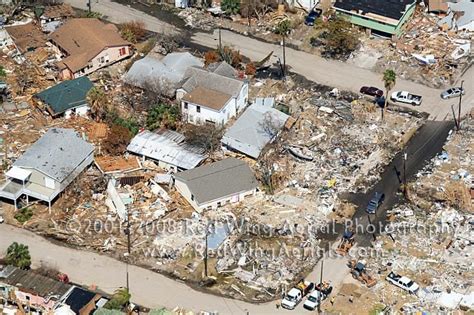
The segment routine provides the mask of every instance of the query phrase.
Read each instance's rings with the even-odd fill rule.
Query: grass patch
[[[14,217],[18,222],[22,224],[28,221],[33,215],[33,211],[31,208],[27,207],[24,208],[19,210],[18,211],[14,216]]]

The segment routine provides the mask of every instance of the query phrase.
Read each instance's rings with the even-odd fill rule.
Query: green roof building
[[[405,25],[413,15],[416,7],[416,0],[386,0],[382,1],[378,0],[337,0],[334,4],[334,8],[338,14],[347,18],[351,23],[365,28],[376,34],[388,37],[398,37],[403,31]]]
[[[92,82],[90,81],[88,77],[84,76],[79,78],[62,82],[39,93],[35,94],[35,98],[44,104],[49,113],[54,117],[64,114],[67,118],[73,114],[83,116],[87,114],[89,107],[87,101],[87,94],[93,86]]]

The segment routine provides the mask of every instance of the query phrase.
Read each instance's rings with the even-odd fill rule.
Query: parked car
[[[367,213],[371,214],[375,214],[377,209],[380,207],[383,202],[385,197],[384,193],[376,192],[372,198],[369,202],[366,209]]]
[[[2,215],[0,215],[0,224],[4,223],[4,219]]]
[[[394,101],[411,104],[412,105],[417,106],[421,105],[422,100],[422,96],[412,94],[406,91],[397,91],[391,94],[391,100]]]
[[[399,275],[393,272],[390,272],[388,276],[387,275],[386,280],[395,285],[412,294],[416,294],[417,293],[419,289],[419,285],[410,279],[408,277]]]
[[[322,10],[320,9],[312,9],[306,17],[304,23],[308,26],[314,26],[314,24],[317,18],[321,16],[322,12]]]
[[[360,93],[363,94],[376,97],[382,97],[384,93],[383,92],[383,91],[375,87],[372,87],[364,86],[360,88]]]
[[[459,97],[462,93],[463,96],[465,94],[465,90],[463,88],[459,87],[452,87],[447,90],[442,92],[440,96],[441,96],[442,99],[447,99],[455,97]]]

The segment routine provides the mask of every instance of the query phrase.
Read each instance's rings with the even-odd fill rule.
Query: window
[[[195,199],[193,193],[191,196],[191,200],[194,201]]]
[[[104,63],[105,62],[105,58],[104,57],[100,57],[99,59],[99,63]]]
[[[183,104],[184,109],[188,109],[188,104],[189,103],[185,102]]]
[[[126,47],[123,47],[119,49],[119,56],[127,55],[126,54]]]
[[[199,114],[201,111],[201,107],[200,106],[196,106],[196,110]]]

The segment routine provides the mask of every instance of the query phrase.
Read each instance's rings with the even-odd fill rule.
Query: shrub
[[[14,217],[18,222],[22,224],[28,221],[33,215],[33,211],[31,208],[27,207],[26,207],[19,210],[18,211],[14,216]]]
[[[5,257],[5,262],[10,265],[23,269],[28,269],[31,264],[31,257],[29,251],[28,246],[14,242],[7,248],[7,253]]]

